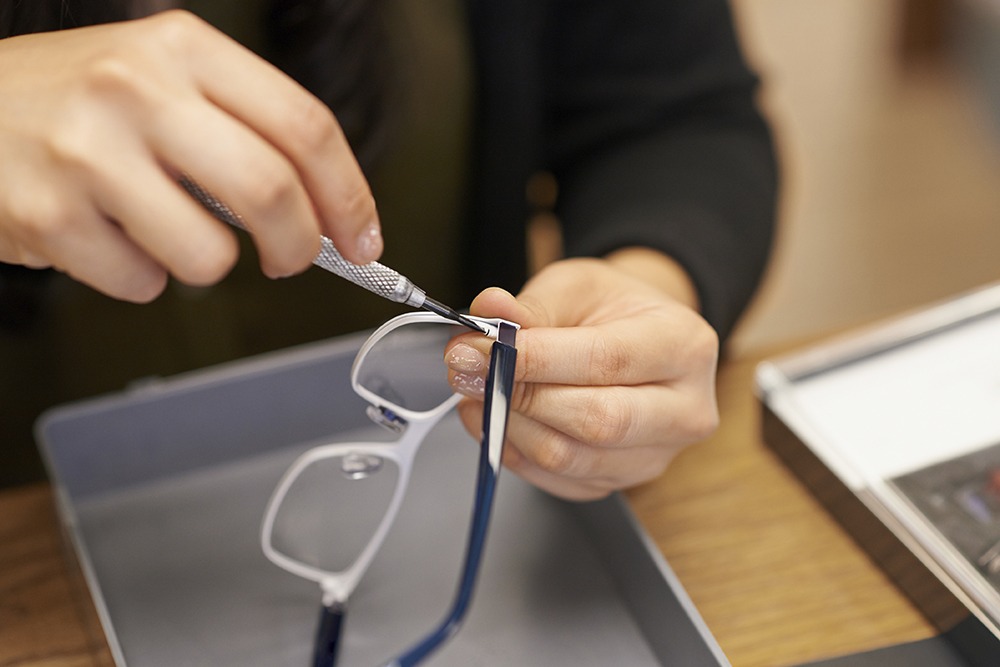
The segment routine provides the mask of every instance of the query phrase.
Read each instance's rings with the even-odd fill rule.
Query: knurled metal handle
[[[362,265],[352,263],[342,256],[328,237],[321,236],[321,250],[313,260],[314,264],[378,295],[389,300],[420,308],[426,299],[425,293],[408,279],[394,270],[377,262],[372,262]],[[180,184],[216,218],[235,227],[249,231],[242,217],[190,178],[185,176],[180,179]]]

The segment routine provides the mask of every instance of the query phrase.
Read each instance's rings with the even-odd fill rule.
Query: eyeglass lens
[[[374,345],[365,356],[358,371],[358,381],[362,386],[393,405],[421,412],[430,410],[440,405],[453,394],[447,380],[447,370],[443,360],[443,351],[446,343],[453,336],[466,330],[455,325],[433,322],[429,323],[412,323],[389,332]]]
[[[302,470],[290,487],[276,514],[272,535],[275,548],[292,559],[328,572],[338,572],[347,568],[354,562],[371,539],[387,509],[399,479],[399,470],[394,462],[362,451],[348,449],[344,454],[315,461]]]

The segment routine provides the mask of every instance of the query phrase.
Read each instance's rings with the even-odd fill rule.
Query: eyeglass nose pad
[[[353,452],[344,456],[341,462],[341,473],[350,480],[363,480],[379,472],[383,467],[384,463],[384,459],[377,455],[360,452]]]
[[[389,409],[384,406],[369,405],[366,410],[366,413],[373,422],[394,433],[398,434],[403,432],[407,425],[407,421]]]

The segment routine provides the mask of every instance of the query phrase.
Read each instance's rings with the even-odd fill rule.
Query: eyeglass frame
[[[336,443],[314,447],[299,456],[285,472],[269,499],[261,527],[261,545],[266,557],[282,569],[319,584],[323,593],[314,654],[314,667],[330,667],[335,664],[346,603],[378,552],[394,522],[407,490],[412,462],[429,432],[455,407],[462,397],[455,393],[436,407],[421,412],[397,405],[368,389],[360,381],[360,370],[367,355],[390,332],[407,325],[419,323],[455,324],[451,321],[432,312],[412,312],[394,317],[375,330],[359,349],[351,369],[351,388],[369,404],[368,413],[376,422],[403,433],[395,442],[366,442]],[[365,547],[351,565],[338,572],[330,572],[286,556],[274,546],[271,539],[277,511],[289,489],[302,471],[315,462],[359,451],[397,463],[400,474],[385,514]],[[485,543],[500,469],[513,388],[516,359],[515,337],[520,325],[503,319],[466,316],[483,328],[486,335],[494,339],[485,389],[483,424],[474,504],[459,587],[448,613],[436,628],[397,657],[384,664],[388,667],[408,667],[419,663],[458,631],[471,601]]]

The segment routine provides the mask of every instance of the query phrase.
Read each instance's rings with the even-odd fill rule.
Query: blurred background
[[[733,0],[745,51],[764,81],[762,102],[775,128],[784,166],[780,232],[776,253],[766,284],[732,341],[732,355],[760,354],[942,299],[1000,278],[1000,0]]]
[[[731,356],[758,357],[1000,280],[1000,0],[732,0],[747,57],[762,77],[761,103],[772,121],[783,162],[783,187],[777,252],[763,288],[731,342]],[[44,316],[35,328],[0,327],[0,487],[41,478],[43,473],[30,428],[39,412],[48,406],[122,388],[139,378],[172,374],[242,356],[369,327],[394,313],[382,299],[355,299],[357,288],[313,270],[279,285],[260,276],[246,237],[243,263],[211,293],[174,284],[153,308],[114,302],[70,280],[55,278],[47,286]],[[405,136],[425,137],[437,150],[463,151],[452,123],[465,104],[458,98],[447,109],[438,90],[428,86],[415,114],[421,125]],[[450,219],[432,200],[451,201],[432,168],[407,187],[386,188],[401,193],[395,201],[380,199],[383,215],[407,219],[420,210],[429,220]],[[445,82],[461,76],[462,45],[429,38],[427,51],[406,51]],[[450,266],[442,262],[436,275],[419,272],[421,285],[444,301],[459,303]],[[408,228],[396,226],[386,263],[410,275],[415,239],[400,235]],[[541,224],[535,242],[539,261],[557,251],[558,234]],[[431,4],[406,1],[412,30],[426,30]],[[316,305],[341,302],[331,291],[338,289],[352,308],[332,309]],[[542,180],[532,197],[543,201],[550,190]],[[413,144],[410,154],[427,155],[427,145]]]

